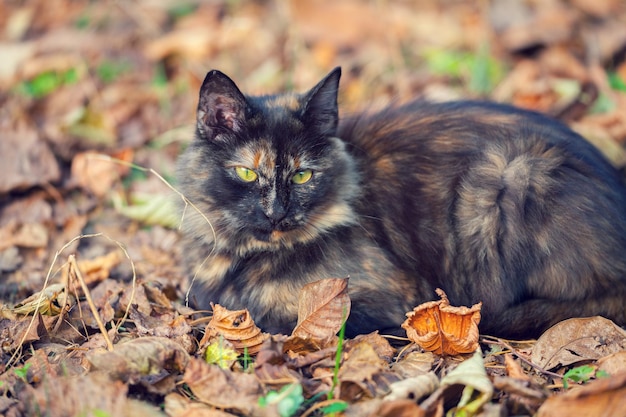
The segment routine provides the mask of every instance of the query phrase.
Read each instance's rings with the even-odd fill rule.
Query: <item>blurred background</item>
[[[163,282],[177,290],[181,275],[176,228],[181,218],[170,211],[172,191],[162,179],[175,183],[175,158],[192,137],[199,86],[208,70],[217,68],[230,76],[245,93],[271,93],[287,89],[307,90],[335,66],[343,66],[339,107],[344,114],[418,96],[440,101],[462,98],[490,99],[544,112],[560,119],[598,146],[618,169],[626,165],[626,3],[622,0],[293,0],[121,1],[41,0],[20,1],[0,1],[0,294],[3,301],[15,300],[40,287],[57,251],[61,258],[78,249],[85,259],[105,255],[116,242],[126,246],[140,277]],[[130,268],[124,261],[111,272],[121,280],[129,280]],[[74,239],[84,233],[100,234],[91,239]]]

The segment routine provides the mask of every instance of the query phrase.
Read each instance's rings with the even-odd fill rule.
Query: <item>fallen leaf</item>
[[[164,409],[167,415],[171,417],[237,417],[234,415],[207,405],[190,399],[175,392],[166,396],[164,402]]]
[[[510,353],[506,353],[504,356],[505,367],[507,374],[509,377],[526,381],[530,381],[529,377],[523,370],[521,366],[513,357]]]
[[[406,330],[408,338],[419,345],[424,349],[440,355],[455,355],[474,352],[478,347],[478,339],[479,335],[478,326],[481,317],[480,312],[482,303],[477,303],[470,308],[466,307],[456,307],[450,306],[447,296],[441,289],[435,290],[442,300],[423,303],[407,314],[407,318],[401,327]]]
[[[380,404],[377,410],[369,415],[372,417],[422,417],[427,415],[426,411],[416,404],[414,400],[410,399],[402,399],[400,400],[386,401]]]
[[[219,337],[213,339],[211,343],[206,348],[204,356],[205,361],[209,364],[215,364],[224,369],[230,369],[239,356],[239,354],[235,349],[230,342]]]
[[[298,321],[292,333],[293,336],[322,340],[336,335],[349,315],[351,302],[347,290],[349,278],[338,279],[334,278],[321,280],[305,285],[299,294]]]
[[[119,264],[121,260],[120,254],[117,250],[96,258],[79,260],[76,262],[80,271],[85,284],[89,285],[109,278],[111,270]],[[63,283],[66,278],[67,272],[67,268],[63,268]],[[80,284],[76,283],[76,287],[78,288]]]
[[[120,165],[114,162],[108,155],[104,155],[91,151],[86,151],[75,155],[72,161],[71,170],[72,180],[81,187],[99,197],[107,195],[118,181],[122,175],[128,171],[128,167],[124,165]]]
[[[403,399],[409,399],[415,402],[433,393],[439,386],[439,379],[434,372],[429,372],[422,375],[414,377],[410,377],[393,383],[389,386],[390,392],[384,398],[385,401],[395,401]]]
[[[19,319],[4,319],[0,320],[0,338],[2,341],[2,349],[5,351],[13,351],[20,347],[23,344],[28,344],[41,339],[43,337],[47,336],[47,331],[40,315],[38,314],[35,318],[34,322],[32,322],[32,317],[23,317]]]
[[[190,359],[188,353],[178,344],[167,338],[159,337],[143,337],[116,344],[112,352],[102,352],[98,351],[90,352],[86,357],[94,369],[105,371],[114,379],[132,383],[136,383],[147,377],[153,378],[157,375],[165,376],[182,372],[187,366]]]
[[[47,184],[58,181],[60,177],[60,169],[53,153],[48,145],[35,130],[26,130],[22,129],[15,131],[3,131],[0,143],[0,164],[5,174],[0,176],[0,195],[15,190],[24,190],[34,186]]]
[[[353,339],[349,339],[344,342],[345,346],[343,350],[348,351],[352,349],[352,346],[357,345],[362,342],[366,342],[370,344],[380,358],[388,362],[392,361],[396,352],[387,339],[379,334],[377,331],[368,334],[358,335]]]
[[[28,248],[41,248],[46,247],[49,239],[48,229],[42,223],[20,223],[16,220],[12,220],[0,228],[0,251],[13,246]]]
[[[347,358],[341,366],[338,373],[339,385],[339,397],[344,400],[349,401],[354,401],[364,396],[366,397],[373,398],[388,392],[390,384],[400,380],[397,375],[388,370],[388,366],[387,362],[379,357],[372,345],[364,341],[355,346],[346,354]]]
[[[623,351],[616,352],[599,359],[597,362],[598,367],[598,371],[606,372],[607,374],[612,375],[619,373],[626,372],[626,350],[621,350]]]
[[[283,385],[286,383],[300,382],[302,378],[300,374],[293,369],[295,367],[292,363],[288,363],[284,350],[285,336],[279,335],[272,336],[263,344],[262,349],[258,352],[254,366],[254,372],[260,382],[266,385]]]
[[[199,359],[192,358],[187,367],[183,379],[197,399],[218,408],[237,410],[247,415],[257,408],[257,400],[261,392],[261,387],[254,374],[238,373],[222,369],[216,365],[210,365]]]
[[[95,409],[102,415],[130,417],[139,415],[149,417],[166,417],[157,407],[127,397],[128,387],[123,382],[110,380],[105,373],[91,373],[86,375],[66,377],[57,377],[50,375],[42,379],[42,383],[35,388],[29,385],[19,393],[19,397],[24,405],[26,415],[40,415],[43,409],[48,416],[66,416],[93,415]]]
[[[247,310],[229,310],[218,304],[212,304],[213,311],[213,315],[205,330],[205,334],[200,343],[201,347],[215,336],[220,335],[230,342],[239,353],[246,352],[251,355],[255,354],[261,349],[261,345],[268,336],[267,334],[262,332],[255,324]]]
[[[560,416],[622,417],[626,416],[626,371],[606,378],[601,378],[594,381],[561,394],[550,397],[546,400],[538,410],[537,417]]]
[[[59,315],[64,308],[64,304],[71,307],[76,304],[76,298],[71,294],[66,294],[66,289],[64,285],[60,283],[55,283],[48,286],[41,291],[34,294],[16,305],[12,310],[16,314],[30,315],[36,312],[46,315]]]
[[[442,378],[440,383],[442,387],[456,385],[456,384],[464,386],[462,398],[454,410],[455,415],[473,415],[485,404],[490,401],[493,395],[493,386],[486,373],[481,350],[477,349],[473,356],[460,364],[448,374]],[[478,391],[478,396],[473,395],[474,391]]]
[[[435,361],[435,355],[431,352],[410,352],[399,360],[393,363],[391,369],[403,377],[408,378],[424,375],[430,372]]]
[[[534,347],[532,353],[532,361],[546,370],[553,369],[559,366],[566,366],[581,361],[597,359],[619,351],[626,350],[626,331],[622,329],[611,321],[605,318],[597,316],[588,318],[576,318],[565,320],[553,326],[541,335]]]

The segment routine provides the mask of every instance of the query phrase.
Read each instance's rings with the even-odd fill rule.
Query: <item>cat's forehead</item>
[[[315,163],[313,158],[306,151],[298,152],[287,152],[277,149],[273,141],[269,140],[257,140],[238,147],[233,154],[231,161],[229,161],[229,165],[244,166],[254,170],[265,176],[272,176],[279,171],[292,171],[304,168],[312,168]]]

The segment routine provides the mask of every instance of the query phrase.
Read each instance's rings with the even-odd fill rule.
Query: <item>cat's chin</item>
[[[254,239],[264,244],[282,246],[286,243],[291,241],[293,237],[293,234],[290,234],[289,231],[272,230],[270,231],[256,231],[253,235]]]
[[[253,231],[240,247],[239,245],[238,252],[241,257],[252,252],[269,251],[284,250],[282,249],[291,248],[299,243],[304,243],[307,239],[304,238],[305,234],[298,232],[298,229],[286,231],[273,230],[271,231]]]

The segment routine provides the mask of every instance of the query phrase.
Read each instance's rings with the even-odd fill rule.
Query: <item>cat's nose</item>
[[[273,227],[277,226],[286,216],[287,212],[286,208],[280,204],[273,204],[269,210],[265,210],[265,215],[269,221],[272,226]]]
[[[281,221],[285,218],[286,214],[286,210],[281,210],[283,211],[275,211],[270,214],[265,213],[267,218],[272,226],[273,227],[274,227],[281,223]]]

